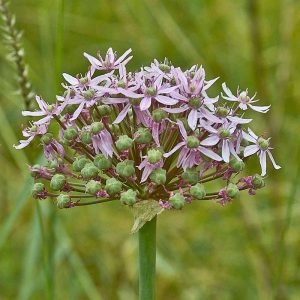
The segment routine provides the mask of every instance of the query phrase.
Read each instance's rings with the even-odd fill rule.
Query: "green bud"
[[[184,196],[178,193],[176,193],[171,197],[170,196],[169,201],[175,209],[181,209],[184,205],[185,203]]]
[[[147,87],[145,90],[145,94],[149,95],[150,96],[155,96],[157,93],[157,91],[155,87]]]
[[[117,85],[119,86],[117,87],[125,88],[126,87],[126,83],[122,80],[120,81],[119,81]]]
[[[243,161],[241,160],[239,160],[235,158],[234,158],[230,160],[229,164],[232,169],[236,172],[240,172],[244,169],[245,165]]]
[[[98,134],[102,129],[103,131],[104,126],[102,122],[94,122],[93,124],[92,122],[90,129],[91,127],[91,132],[94,134]]]
[[[158,123],[162,121],[164,119],[168,117],[168,113],[165,111],[159,108],[160,109],[155,109],[152,113],[152,117],[154,121]]]
[[[228,129],[224,128],[220,128],[218,131],[220,137],[222,138],[226,138],[230,137],[230,131]]]
[[[120,192],[122,189],[122,183],[116,179],[115,178],[111,178],[106,180],[105,190],[109,195],[113,195]]]
[[[84,83],[85,85],[88,81],[87,77],[83,77],[79,79],[80,84],[84,85]]]
[[[41,138],[42,143],[46,144],[50,144],[53,138],[53,134],[49,133],[45,133],[47,134],[44,134]]]
[[[195,109],[197,109],[201,107],[202,102],[200,98],[192,98],[191,100],[190,98],[188,105],[189,103],[189,106]]]
[[[183,172],[182,176],[183,180],[187,183],[194,184],[198,183],[198,182],[200,179],[199,175],[199,171],[198,171],[194,168],[190,168]]]
[[[265,182],[263,178],[259,175],[257,174],[253,176],[252,182],[253,186],[255,186],[257,188],[263,188],[265,186]]]
[[[52,105],[48,105],[47,107],[47,111],[50,112],[52,112],[54,108],[54,106]]]
[[[109,116],[111,112],[111,109],[109,105],[101,105],[97,107],[97,108],[99,112],[102,117],[107,116]]]
[[[132,146],[133,142],[133,140],[129,137],[126,135],[121,135],[116,142],[116,147],[121,151],[127,150]]]
[[[216,115],[221,117],[225,117],[227,116],[229,112],[227,108],[223,107],[217,107],[216,110]]]
[[[194,136],[188,136],[187,139],[187,147],[190,148],[196,148],[200,145],[200,141]]]
[[[154,164],[158,162],[159,162],[162,157],[162,152],[159,150],[155,149],[151,149],[149,150],[148,150],[147,154],[147,158],[149,162],[149,163]]]
[[[230,198],[235,198],[239,193],[239,188],[237,187],[238,186],[232,183],[228,183],[230,184],[228,185],[226,191],[227,189],[227,193]]]
[[[32,125],[29,130],[31,132],[36,132],[38,128],[37,125]]]
[[[136,131],[135,136],[135,141],[140,144],[147,144],[151,143],[152,139],[152,135],[149,129],[147,128],[140,128]]]
[[[161,168],[155,170],[151,173],[150,177],[151,181],[152,181],[157,184],[160,185],[165,184],[166,180],[166,170],[165,170]]]
[[[269,146],[269,141],[261,137],[259,137],[258,140],[258,144],[259,144],[261,149],[263,150],[267,150]]]
[[[135,173],[134,161],[128,160],[127,161],[123,161],[118,163],[116,166],[116,172],[123,177],[129,177],[134,175]]]
[[[80,135],[80,139],[82,142],[82,143],[86,144],[90,144],[92,142],[91,133],[88,131],[84,130],[82,131],[81,131]]]
[[[203,185],[199,183],[197,183],[197,184],[191,187],[190,190],[190,194],[195,198],[199,200],[203,199],[206,195],[206,193],[204,185]]]
[[[55,174],[52,178],[50,182],[50,188],[55,191],[61,190],[64,186],[66,182],[66,179],[64,175],[62,174]]]
[[[120,196],[120,200],[123,204],[132,205],[136,203],[137,201],[137,197],[136,199],[137,194],[138,193],[132,190],[133,189],[129,189],[125,192],[122,192]]]
[[[65,194],[60,194],[57,198],[57,207],[61,209],[68,207],[71,202],[70,196]]]
[[[69,141],[74,140],[78,135],[78,133],[76,129],[72,127],[67,128],[64,132],[64,138]]]
[[[83,92],[83,97],[87,100],[92,99],[94,97],[95,93],[95,91],[91,90],[86,90],[88,91]]]
[[[89,161],[89,160],[84,157],[85,156],[81,156],[76,158],[72,165],[72,169],[76,172],[80,172]]]
[[[32,193],[33,197],[35,197],[40,193],[44,191],[45,187],[43,183],[35,183],[32,189]]]
[[[87,163],[81,171],[81,175],[82,175],[84,179],[88,179],[96,177],[98,175],[99,169],[92,163]]]
[[[100,189],[101,191],[101,185],[98,181],[92,180],[90,180],[86,185],[86,191],[91,194],[96,194]]]
[[[101,170],[108,170],[112,165],[112,160],[110,158],[106,158],[103,154],[97,154],[94,159],[94,163],[96,167],[97,167]]]
[[[169,65],[165,64],[159,64],[159,69],[164,72],[169,72],[171,68]]]

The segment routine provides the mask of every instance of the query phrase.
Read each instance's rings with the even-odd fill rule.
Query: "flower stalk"
[[[155,300],[155,281],[156,259],[156,229],[157,217],[155,217],[150,221],[146,222],[143,227],[139,230],[138,234],[139,250],[139,300]]]

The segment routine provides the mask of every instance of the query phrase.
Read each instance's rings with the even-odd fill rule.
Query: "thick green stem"
[[[157,217],[155,217],[150,221],[145,223],[145,224],[139,231],[139,300],[155,300],[155,280],[156,258],[156,223]]]

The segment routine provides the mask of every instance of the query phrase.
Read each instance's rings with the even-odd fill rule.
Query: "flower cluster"
[[[40,117],[31,122],[31,125],[23,130],[24,139],[15,148],[20,149],[26,147],[36,138],[40,139],[47,163],[30,167],[36,182],[33,188],[33,195],[39,199],[56,196],[58,208],[64,208],[110,201],[118,199],[124,204],[132,205],[141,200],[154,199],[164,208],[168,209],[172,208],[179,209],[194,200],[214,200],[223,205],[239,195],[239,191],[246,190],[251,194],[263,186],[266,173],[266,162],[268,156],[276,170],[280,168],[275,162],[271,152],[270,139],[254,133],[248,126],[252,119],[244,118],[245,111],[249,109],[265,114],[271,106],[255,106],[255,96],[249,96],[248,90],[233,92],[223,83],[221,96],[212,97],[208,95],[208,91],[218,78],[207,81],[204,67],[196,65],[185,71],[172,65],[168,60],[161,62],[154,60],[150,66],[141,68],[138,72],[127,72],[126,65],[131,58],[129,50],[118,58],[110,48],[104,58],[99,54],[97,58],[85,53],[90,65],[87,74],[74,76],[63,74],[65,81],[62,85],[65,90],[64,96],[58,96],[55,104],[49,104],[39,97],[35,97],[40,110],[23,112],[24,116]],[[254,154],[258,155],[262,174],[238,178],[238,174],[243,171],[247,158]],[[223,187],[216,191],[206,191],[205,183],[215,180],[223,181]],[[59,125],[59,134],[55,135],[52,123]],[[95,198],[88,202],[87,198]]]

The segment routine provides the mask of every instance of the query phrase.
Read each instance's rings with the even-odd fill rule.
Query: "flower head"
[[[33,192],[35,198],[56,197],[59,209],[111,201],[119,199],[122,204],[131,206],[146,199],[155,199],[163,209],[183,209],[186,203],[195,203],[191,200],[216,200],[223,205],[232,201],[241,191],[246,190],[252,195],[265,185],[263,176],[266,176],[266,157],[268,156],[276,169],[280,168],[275,162],[271,153],[270,140],[254,134],[251,129],[245,130],[253,120],[245,117],[247,108],[266,113],[270,106],[254,106],[256,99],[248,97],[248,91],[238,91],[235,97],[224,83],[223,88],[226,95],[212,97],[208,95],[210,88],[218,79],[207,80],[204,68],[196,65],[185,71],[173,65],[167,60],[161,62],[157,60],[135,72],[127,72],[126,65],[131,58],[130,49],[118,58],[111,47],[103,58],[99,53],[97,58],[84,54],[90,63],[88,71],[83,75],[74,76],[63,73],[66,83],[62,85],[66,90],[64,94],[57,97],[57,103],[49,104],[40,97],[36,98],[39,110],[30,112],[25,110],[22,115],[34,117],[29,126],[23,130],[24,139],[14,148],[21,149],[29,145],[35,138],[41,142],[47,163],[42,166],[31,166],[30,170],[36,182]],[[250,175],[238,179],[237,175],[243,171],[248,156],[257,153],[262,171],[261,175]],[[210,191],[204,184],[215,180],[223,182],[223,187],[216,191]],[[54,130],[53,121],[60,127],[58,132]],[[231,101],[233,105],[229,106],[227,101]],[[90,203],[88,198],[95,198]]]

